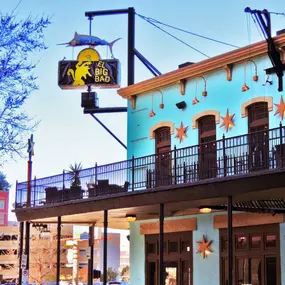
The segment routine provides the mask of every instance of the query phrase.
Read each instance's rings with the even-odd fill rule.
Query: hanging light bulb
[[[247,60],[246,64],[245,62],[244,73],[244,85],[242,87],[242,92],[245,92],[249,90],[250,89],[246,83],[246,68],[248,63],[250,62],[254,64],[255,72],[254,76],[253,77],[253,81],[257,82],[258,80],[257,70],[257,66],[255,62],[252,60]]]
[[[196,95],[192,101],[192,105],[195,105],[200,102],[197,98]]]
[[[203,76],[199,76],[204,80],[204,90],[202,92],[202,96],[206,97],[207,95],[206,81],[206,80]]]
[[[156,115],[153,109],[153,104],[154,96],[152,93],[152,108],[149,114],[149,117],[154,117]]]
[[[156,90],[161,94],[161,103],[159,104],[159,108],[162,109],[164,109],[164,99],[163,101],[164,97],[163,99],[163,94],[160,90]]]

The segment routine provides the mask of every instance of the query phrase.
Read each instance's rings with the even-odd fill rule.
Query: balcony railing
[[[285,167],[285,143],[284,138],[285,128],[281,126],[276,128],[229,138],[224,137],[219,140],[179,149],[168,152],[141,157],[105,165],[96,165],[91,168],[81,170],[79,176],[81,185],[73,188],[70,172],[34,180],[30,183],[31,187],[31,202],[29,207],[34,207],[57,203],[64,203],[71,200],[86,199],[118,193],[125,193],[129,191],[138,191],[165,186],[196,183],[200,181],[221,179],[225,177],[244,175],[255,172],[271,171]],[[28,182],[17,183],[15,208],[27,207],[26,201]]]

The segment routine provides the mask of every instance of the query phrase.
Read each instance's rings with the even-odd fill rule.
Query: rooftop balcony
[[[33,180],[30,184],[31,188],[31,205],[26,204],[28,182],[17,183],[15,209],[29,207],[40,207],[46,205],[68,204],[71,200],[75,200],[103,198],[118,193],[122,195],[127,192],[163,188],[174,185],[196,184],[201,182],[223,180],[228,177],[245,177],[260,173],[279,171],[285,167],[285,128],[281,124],[278,128],[227,138],[179,149],[174,148],[171,152],[150,155],[104,165],[98,165],[94,167],[81,170],[79,174],[80,186],[73,187],[70,173],[66,172],[56,175]]]

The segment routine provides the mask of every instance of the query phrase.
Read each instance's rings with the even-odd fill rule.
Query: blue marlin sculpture
[[[97,37],[89,35],[78,34],[76,31],[72,40],[66,43],[62,43],[58,45],[65,45],[74,47],[77,46],[81,46],[86,45],[94,47],[97,46],[109,46],[110,52],[111,52],[111,56],[114,57],[113,54],[112,50],[113,44],[121,38],[119,38],[111,42],[110,43]]]

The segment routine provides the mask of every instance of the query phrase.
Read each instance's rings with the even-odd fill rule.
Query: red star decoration
[[[225,117],[221,116],[221,117],[223,121],[221,125],[219,126],[221,127],[225,126],[226,132],[228,132],[228,131],[231,127],[235,126],[234,121],[233,123],[233,118],[235,115],[236,114],[230,115],[229,114],[229,110],[227,109],[226,115]]]
[[[179,128],[176,128],[177,133],[175,137],[176,138],[178,138],[180,142],[181,143],[184,138],[187,138],[186,132],[188,128],[188,126],[184,127],[182,121]]]
[[[206,239],[204,235],[203,234],[202,241],[198,242],[197,243],[199,247],[196,253],[202,253],[200,254],[204,257],[202,258],[206,258],[206,256],[208,252],[212,252],[212,250],[210,246],[211,246],[212,241],[210,240],[211,241],[206,241]]]
[[[282,94],[281,96],[280,100],[280,104],[274,104],[277,108],[276,112],[275,112],[274,116],[278,114],[280,114],[281,120],[283,120],[285,112],[285,105]]]

